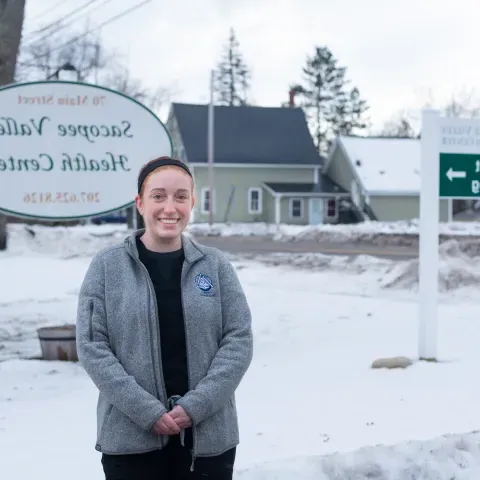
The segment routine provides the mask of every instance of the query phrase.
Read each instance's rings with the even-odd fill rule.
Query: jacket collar
[[[192,264],[204,257],[205,253],[202,251],[200,246],[186,235],[182,234],[181,238],[186,262]],[[136,238],[142,235],[145,231],[145,229],[139,229],[132,232],[125,240],[125,246],[128,252],[138,259],[139,257],[138,251],[136,243]]]

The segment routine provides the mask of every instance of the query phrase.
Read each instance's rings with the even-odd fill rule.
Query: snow
[[[255,258],[232,256],[253,311],[255,340],[254,362],[237,392],[241,434],[236,466],[235,480],[364,480],[374,478],[389,480],[476,480],[480,479],[479,389],[477,380],[480,352],[478,348],[480,307],[476,299],[480,262],[452,240],[442,251],[442,278],[455,278],[446,283],[439,307],[439,360],[436,364],[416,361],[417,321],[416,269],[413,261],[399,262],[362,256],[355,259],[320,255],[271,255]],[[95,449],[97,391],[79,364],[39,361],[40,348],[36,335],[37,327],[75,322],[77,292],[92,255],[98,248],[121,241],[128,231],[122,226],[57,228],[33,227],[34,236],[18,225],[12,227],[11,250],[0,253],[0,478],[48,480],[66,471],[70,480],[103,479],[99,455]],[[371,369],[371,364],[376,358],[404,355],[415,360],[410,368],[397,370]],[[23,453],[28,446],[28,462]],[[402,281],[391,283],[402,274]]]
[[[262,237],[281,242],[310,241],[333,243],[373,242],[378,241],[394,244],[411,244],[413,239],[418,238],[420,224],[418,220],[393,222],[377,222],[372,221],[355,224],[292,225],[286,224],[275,225],[261,222],[245,223],[215,223],[211,226],[207,223],[191,223],[188,227],[186,233],[193,237],[212,236],[228,237],[232,236],[249,237]],[[12,253],[25,251],[49,253],[64,258],[81,256],[90,256],[104,246],[121,241],[129,232],[126,226],[121,224],[107,225],[83,225],[53,228],[39,225],[9,224],[9,230]],[[439,235],[454,238],[475,239],[480,236],[480,222],[458,222],[439,223]]]
[[[295,225],[283,224],[277,225],[265,223],[215,223],[211,226],[207,223],[193,223],[189,225],[188,232],[193,235],[200,236],[245,236],[268,237],[278,241],[321,240],[340,242],[349,242],[381,235],[402,235],[419,236],[420,220],[410,220],[408,221],[386,222],[371,221],[352,224]],[[447,222],[439,224],[439,234],[449,236],[480,236],[480,222]]]
[[[365,191],[369,194],[387,193],[400,195],[405,194],[420,194],[420,176],[421,156],[420,139],[380,138],[340,136],[339,142],[347,156]]]

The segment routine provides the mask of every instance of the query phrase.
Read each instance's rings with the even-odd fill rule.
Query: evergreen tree
[[[216,70],[215,75],[214,90],[216,103],[221,105],[236,106],[247,105],[247,93],[250,87],[251,72],[244,62],[242,54],[240,53],[239,44],[233,29],[231,29],[227,45],[224,48],[224,52]]]
[[[303,69],[304,83],[291,87],[298,92],[303,99],[302,105],[311,121],[315,141],[320,154],[326,155],[335,136],[339,134],[350,134],[367,127],[363,117],[368,108],[366,101],[361,99],[358,88],[347,89],[349,82],[345,79],[346,68],[340,66],[330,50],[326,47],[315,47],[315,55],[307,57],[306,64]]]
[[[337,102],[334,106],[335,113],[332,120],[332,132],[335,136],[340,135],[349,135],[354,134],[356,129],[366,129],[368,126],[367,122],[364,120],[363,115],[369,108],[366,101],[361,99],[359,89],[355,87],[349,91],[338,96]]]

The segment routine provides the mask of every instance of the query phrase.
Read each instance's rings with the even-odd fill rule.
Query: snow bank
[[[402,261],[383,258],[373,257],[367,255],[349,256],[329,255],[313,253],[304,254],[292,253],[272,253],[263,255],[255,254],[233,254],[228,256],[231,261],[254,260],[268,266],[277,267],[285,266],[319,272],[333,272],[356,275],[361,279],[363,274],[370,279],[372,275],[376,275],[378,286],[383,289],[402,290],[416,290],[419,282],[419,260],[415,259]],[[439,270],[439,291],[448,292],[465,287],[476,286],[480,284],[480,242],[460,242],[456,240],[450,240],[440,245],[439,250],[440,261]]]
[[[210,226],[206,223],[190,224],[185,232],[194,237],[213,236],[234,237],[243,237],[247,236],[264,237],[280,242],[312,241],[319,243],[351,243],[355,242],[378,246],[418,246],[419,221],[404,221],[400,222],[363,222],[358,224],[334,225],[300,226],[282,224],[278,226],[265,223],[248,223],[214,224]],[[63,227],[50,227],[38,225],[10,224],[8,229],[11,233],[11,250],[15,252],[27,247],[32,251],[43,251],[63,255],[90,255],[90,253],[123,239],[129,231],[125,225],[94,225]],[[470,242],[480,236],[480,222],[454,222],[440,224],[440,242],[453,239]],[[72,242],[81,246],[72,252]],[[16,243],[20,239],[20,248]]]
[[[365,222],[354,224],[306,226],[300,226],[281,224],[277,226],[272,224],[260,223],[250,223],[214,224],[210,227],[208,223],[191,224],[187,230],[194,236],[262,236],[271,238],[277,241],[294,241],[307,240],[321,242],[348,242],[355,241],[379,244],[411,245],[417,242],[419,231],[419,220],[388,222]],[[441,237],[480,237],[480,222],[452,222],[450,223],[440,223],[439,230]]]
[[[9,228],[8,253],[15,255],[26,253],[48,254],[61,258],[90,257],[103,248],[120,242],[130,233],[125,225],[118,224],[104,225],[94,225],[59,227],[53,227],[38,225],[10,224]]]
[[[391,446],[377,446],[365,447],[353,452],[303,458],[294,458],[272,463],[261,465],[238,472],[235,476],[235,480],[369,480],[478,480],[480,476],[480,434],[475,432],[467,434],[442,436],[428,441],[405,442]]]
[[[10,235],[8,255],[36,254],[53,256],[64,259],[83,258],[91,257],[102,248],[121,242],[130,232],[125,225],[92,225],[68,227],[51,227],[35,225],[11,224],[9,227]],[[317,253],[260,253],[228,255],[232,261],[251,259],[269,266],[285,266],[316,271],[331,271],[361,275],[365,273],[376,274],[379,287],[384,289],[409,290],[418,288],[418,259],[402,261],[378,258],[365,255],[353,256],[328,255]],[[461,240],[455,239],[445,240],[440,246],[439,288],[444,292],[480,284],[480,240],[465,236]],[[355,226],[325,226],[316,230],[332,231],[334,239],[347,240],[346,236],[340,238],[342,232],[351,235],[355,230]],[[236,235],[242,232],[246,235],[248,230],[242,230],[238,224],[230,229],[211,230],[223,235]],[[273,231],[267,225],[263,230],[260,224],[255,224],[259,229],[251,228],[248,232],[253,235],[270,235]],[[297,227],[296,241],[309,236],[309,228]],[[190,227],[188,235],[199,235],[198,230]],[[474,225],[469,224],[470,230],[465,227],[464,233],[475,231]],[[360,234],[363,226],[368,231],[367,224],[361,224],[356,231]],[[394,232],[393,223],[385,229]],[[295,228],[284,234],[290,235]],[[402,238],[392,234],[394,238]]]
[[[439,270],[439,291],[446,292],[454,290],[464,287],[477,286],[480,282],[480,243],[465,243],[454,240],[450,240],[439,246],[440,261]],[[384,276],[380,280],[380,287],[388,289],[410,289],[418,287],[419,277],[419,260],[416,259],[398,263],[392,263],[390,268],[387,269]]]

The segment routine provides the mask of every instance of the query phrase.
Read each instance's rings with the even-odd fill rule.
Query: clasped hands
[[[190,417],[182,407],[177,404],[171,411],[164,414],[157,420],[153,427],[153,432],[158,435],[175,435],[179,434],[181,430],[192,426],[192,422]]]

